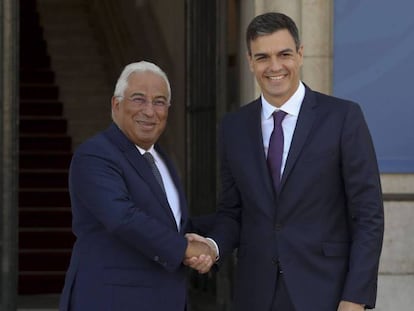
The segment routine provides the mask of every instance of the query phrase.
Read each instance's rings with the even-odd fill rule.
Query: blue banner
[[[381,173],[414,173],[414,31],[414,0],[362,0],[358,1],[342,0],[335,0],[334,19],[334,61],[333,92],[335,96],[350,99],[359,103],[364,111],[374,142],[380,167]]]

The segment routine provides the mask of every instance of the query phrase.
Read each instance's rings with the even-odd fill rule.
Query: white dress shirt
[[[284,146],[282,159],[281,172],[280,177],[282,175],[286,162],[297,121],[299,113],[305,94],[305,88],[302,82],[300,80],[298,88],[292,96],[279,108],[276,107],[267,102],[263,95],[261,95],[262,108],[261,119],[262,134],[264,150],[267,158],[268,149],[271,135],[274,127],[273,112],[281,110],[287,113],[282,122],[282,125],[284,137]]]
[[[284,149],[282,158],[281,173],[281,177],[285,166],[287,157],[290,147],[299,113],[305,94],[305,88],[302,82],[300,80],[298,88],[288,101],[283,104],[281,108],[277,108],[266,101],[262,94],[261,96],[262,108],[261,119],[261,123],[263,142],[264,150],[267,158],[268,147],[270,141],[270,137],[274,127],[273,114],[274,111],[282,110],[287,113],[287,114],[282,122],[282,126],[284,135]],[[213,242],[216,248],[217,254],[219,254],[219,250],[218,246],[214,240],[207,238]]]
[[[154,157],[155,163],[157,167],[160,172],[166,193],[168,203],[174,216],[177,226],[178,230],[180,230],[181,217],[181,213],[179,195],[176,187],[173,181],[169,171],[161,156],[156,151],[152,145],[149,150],[145,150],[138,146],[136,146],[140,153],[143,154],[148,151]]]

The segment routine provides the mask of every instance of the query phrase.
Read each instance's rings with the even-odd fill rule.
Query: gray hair
[[[120,75],[116,84],[113,96],[116,97],[123,97],[125,91],[128,86],[128,79],[131,74],[137,72],[139,73],[148,71],[158,75],[164,79],[167,85],[168,93],[168,97],[167,99],[169,103],[171,99],[171,89],[169,81],[167,76],[165,72],[161,68],[151,62],[143,61],[132,63],[124,67],[123,71]]]

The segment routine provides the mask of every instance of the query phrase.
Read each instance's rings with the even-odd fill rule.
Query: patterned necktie
[[[281,176],[281,169],[283,152],[284,144],[284,137],[283,133],[282,122],[287,113],[281,110],[273,112],[274,128],[270,138],[267,160],[274,186],[275,191],[277,191],[280,184]]]
[[[165,193],[166,193],[165,189],[160,172],[156,165],[154,158],[151,153],[147,152],[146,151],[143,155],[143,157],[147,160],[156,179],[159,184],[164,192]]]

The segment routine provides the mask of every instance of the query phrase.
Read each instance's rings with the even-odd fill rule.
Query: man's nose
[[[154,107],[153,103],[150,101],[148,101],[144,104],[142,112],[143,111],[146,115],[153,115],[155,110]]]
[[[272,70],[273,71],[277,71],[281,69],[281,63],[277,56],[272,56],[270,59],[270,67]]]

